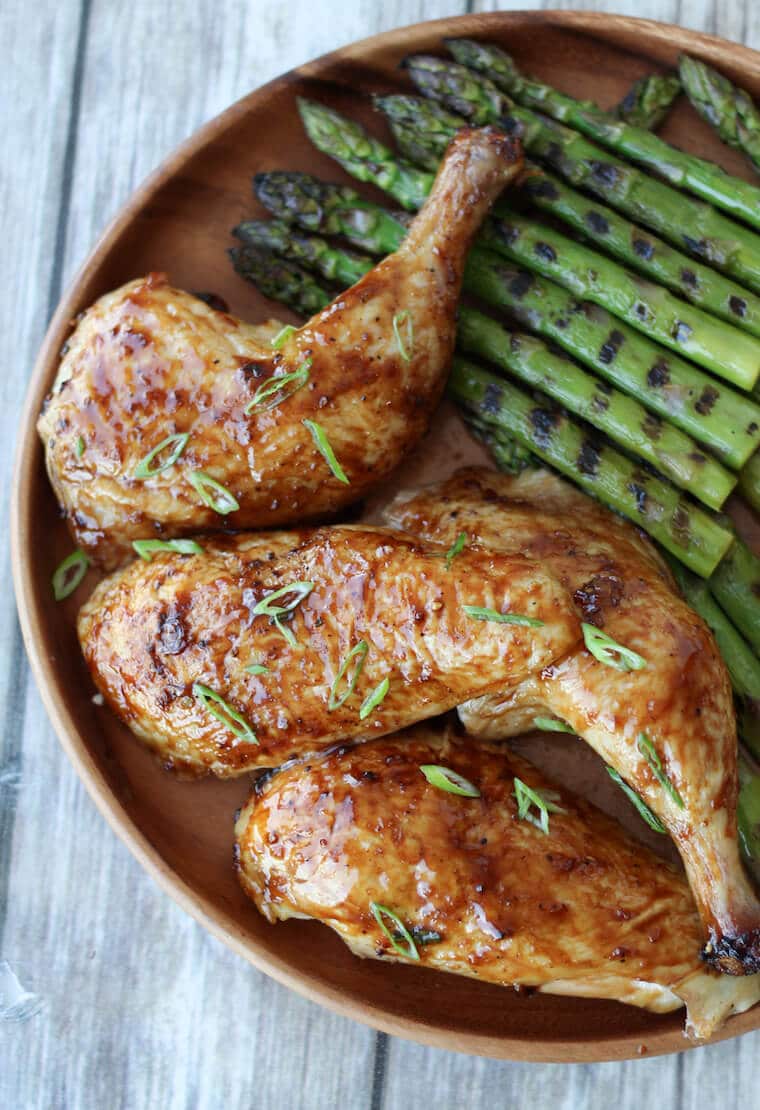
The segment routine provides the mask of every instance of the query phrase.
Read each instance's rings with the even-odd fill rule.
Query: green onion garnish
[[[352,694],[364,666],[369,647],[367,640],[362,640],[353,647],[346,657],[341,666],[332,685],[328,702],[328,711],[332,711],[343,705]],[[338,690],[353,659],[357,658],[357,662],[345,691],[340,697],[337,696]]]
[[[294,371],[283,375],[273,376],[260,386],[243,411],[249,415],[257,408],[267,411],[277,406],[304,386],[308,380],[313,359],[308,358]]]
[[[193,695],[200,701],[209,712],[221,722],[237,737],[251,743],[258,744],[258,740],[253,730],[244,717],[230,706],[221,695],[209,687],[199,683],[195,683],[192,688]]]
[[[85,451],[85,441],[83,436],[79,435],[75,443],[75,453],[77,458],[81,458]]]
[[[146,479],[171,467],[179,458],[183,452],[190,437],[190,433],[182,433],[169,436],[160,443],[139,462],[133,473],[135,479]],[[155,467],[151,468],[151,464],[156,457],[171,446],[173,445],[165,460]]]
[[[243,669],[248,673],[254,675],[261,675],[270,673],[269,668],[262,664],[255,663],[247,666]]]
[[[271,339],[271,345],[273,349],[277,350],[281,349],[293,333],[294,334],[298,329],[292,325],[284,325],[278,333]]]
[[[459,533],[454,542],[445,555],[446,569],[450,569],[452,562],[462,551],[465,547],[468,539],[467,534],[465,531]]]
[[[533,725],[538,730],[550,732],[561,732],[576,735],[575,731],[565,722],[559,719],[539,716],[534,718]]]
[[[518,803],[518,818],[529,822],[548,835],[549,829],[549,813],[563,813],[567,812],[552,801],[549,792],[543,792],[529,788],[521,779],[514,777],[514,793]],[[540,817],[536,817],[529,812],[532,805],[538,809]]]
[[[632,650],[617,643],[594,625],[583,622],[581,626],[583,633],[585,645],[594,657],[604,664],[622,671],[640,670],[646,667],[647,663],[645,659]]]
[[[289,617],[297,607],[311,592],[315,586],[315,582],[303,581],[298,581],[284,586],[261,599],[252,611],[253,616],[262,615],[270,617],[280,633],[291,646],[295,646],[297,641],[293,633],[280,619],[284,616]],[[271,603],[292,594],[294,598],[285,605],[275,605]]]
[[[201,545],[190,539],[161,540],[155,539],[145,539],[132,542],[133,548],[142,560],[150,561],[153,553],[160,551],[169,551],[189,555],[203,554],[203,549]]]
[[[224,486],[201,469],[190,473],[188,479],[205,504],[220,515],[227,515],[232,512],[238,511],[240,507],[239,503],[232,493]]]
[[[59,564],[52,577],[52,586],[55,600],[60,601],[71,595],[77,588],[83,579],[90,564],[90,558],[80,549],[76,549]]]
[[[337,459],[322,426],[316,422],[305,418],[302,422],[312,435],[316,447],[327,463],[336,479],[345,484],[350,484],[349,480]]]
[[[359,711],[359,719],[364,720],[383,702],[388,692],[390,683],[387,676],[378,685],[367,697],[362,704]]]
[[[685,808],[685,804],[680,794],[663,769],[661,761],[652,742],[646,734],[642,732],[637,739],[637,748],[644,757],[652,772],[662,788],[667,792],[676,806],[681,809]]]
[[[413,320],[408,309],[394,314],[392,322],[393,330],[398,346],[400,357],[407,363],[411,361],[414,348],[414,329]],[[401,333],[401,327],[406,323],[406,340],[403,339]]]
[[[534,627],[540,627],[545,624],[542,620],[518,614],[508,613],[501,613],[494,609],[464,604],[463,609],[468,616],[475,620]]]
[[[379,926],[395,950],[413,960],[419,960],[419,953],[413,937],[398,915],[388,907],[374,901],[370,903],[370,908]],[[395,927],[395,932],[391,932],[383,918],[388,918]],[[397,935],[401,937],[406,946],[396,939]]]
[[[468,780],[449,768],[438,765],[421,765],[420,770],[431,785],[443,791],[457,795],[471,798],[480,797],[480,790]]]
[[[635,807],[645,822],[656,832],[663,834],[667,831],[665,827],[639,796],[622,778],[618,772],[613,768],[607,765],[606,769],[610,777],[623,791]]]

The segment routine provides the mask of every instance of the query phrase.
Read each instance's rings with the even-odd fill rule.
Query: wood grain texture
[[[752,1110],[760,1105],[756,1074],[760,1032],[679,1057],[586,1066],[506,1064],[465,1057],[383,1037],[307,1003],[250,968],[205,933],[158,891],[96,813],[55,740],[27,671],[9,591],[0,609],[0,689],[4,714],[0,753],[0,955],[46,1003],[41,1013],[23,1025],[0,1022],[0,1106],[12,1108],[224,1110],[239,1107],[407,1107],[420,1100],[440,1108],[538,1105],[563,1108],[693,1107],[720,1103]],[[3,91],[0,100],[5,158],[0,181],[3,299],[0,310],[9,358],[2,380],[0,467],[5,508],[17,416],[34,353],[62,288],[108,219],[145,174],[203,120],[277,73],[336,46],[390,27],[459,12],[526,7],[527,3],[360,2],[340,5],[331,0],[225,0],[187,5],[177,0],[39,3],[32,20],[22,0],[6,0],[0,8]],[[640,0],[636,3],[554,3],[546,7],[578,7],[671,20],[760,47],[760,7],[752,0]]]

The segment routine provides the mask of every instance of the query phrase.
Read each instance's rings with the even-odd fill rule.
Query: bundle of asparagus
[[[413,58],[405,64],[427,100],[402,94],[378,99],[403,156],[399,157],[357,125],[318,103],[299,104],[310,139],[358,179],[379,186],[406,212],[421,206],[445,146],[463,122],[490,122],[521,133],[527,148],[573,184],[582,184],[610,203],[591,200],[541,165],[532,162],[521,193],[529,207],[501,204],[470,255],[464,290],[510,317],[497,320],[468,304],[462,306],[450,392],[475,432],[488,444],[498,465],[514,470],[542,459],[648,531],[672,556],[682,591],[715,631],[734,683],[743,738],[756,757],[760,755],[760,562],[736,536],[728,519],[711,515],[678,490],[686,491],[709,509],[720,508],[737,479],[750,500],[760,505],[760,408],[749,394],[760,368],[760,237],[706,205],[607,155],[575,132],[506,98],[502,59],[476,51],[478,73],[442,59]],[[245,221],[235,230],[242,245],[231,252],[236,269],[272,297],[307,315],[329,302],[337,289],[355,283],[381,255],[397,249],[406,231],[407,216],[368,201],[349,187],[326,184],[304,174],[279,172],[256,176],[255,193],[276,218]],[[636,87],[615,115],[624,140],[594,137],[625,152],[635,130],[654,125],[679,89],[677,80],[659,86],[653,77]],[[760,859],[760,771],[744,756],[740,812],[744,847]],[[607,136],[612,120],[591,106],[560,98],[554,113],[580,129],[584,112]],[[517,80],[509,63],[513,91],[524,104],[535,104],[535,84]],[[536,208],[567,224],[573,239],[534,218]],[[686,186],[701,167],[689,161],[677,183]],[[474,65],[470,44],[454,44],[454,51]],[[730,194],[735,179],[721,174],[719,187]],[[639,225],[655,228],[679,250]],[[735,197],[749,196],[738,181]],[[643,142],[644,152],[661,149]]]

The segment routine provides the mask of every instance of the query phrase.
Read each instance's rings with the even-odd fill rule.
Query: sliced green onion
[[[290,337],[292,335],[298,330],[294,325],[284,325],[278,333],[271,339],[271,345],[273,349],[277,350],[281,349]]]
[[[284,616],[290,616],[301,602],[311,593],[315,586],[315,582],[301,581],[288,584],[267,595],[259,601],[252,611],[254,616],[261,615],[269,616],[280,633],[291,646],[295,646],[297,642],[294,633],[280,620]],[[272,603],[291,594],[294,595],[292,601],[285,605],[273,605]]]
[[[542,731],[567,733],[573,735],[577,735],[573,729],[565,722],[559,719],[539,716],[534,719],[533,724],[534,728]]]
[[[248,673],[254,675],[261,675],[271,673],[268,667],[262,664],[255,663],[247,666],[243,669]]]
[[[246,406],[244,412],[248,416],[257,408],[267,411],[277,406],[304,386],[308,380],[313,359],[307,358],[295,371],[281,375],[273,376],[261,385]]]
[[[344,660],[332,685],[328,702],[328,711],[332,711],[343,705],[352,694],[364,666],[369,646],[366,640],[362,640],[353,647]],[[353,659],[357,659],[356,665],[345,691],[341,696],[337,697],[338,690]]]
[[[153,552],[168,551],[189,555],[196,555],[204,553],[201,545],[190,539],[177,539],[171,540],[145,539],[133,541],[132,546],[141,559],[150,562]]]
[[[364,720],[382,703],[388,693],[390,684],[387,676],[378,685],[367,697],[361,705],[359,713],[359,719]]]
[[[651,810],[643,801],[639,796],[622,778],[618,772],[613,768],[607,765],[606,769],[610,777],[623,791],[635,807],[648,826],[658,833],[663,834],[667,831],[665,827]]]
[[[239,503],[232,493],[224,486],[202,470],[190,472],[188,479],[205,504],[220,515],[227,515],[232,512],[238,511],[240,507]]]
[[[661,787],[667,792],[676,806],[681,809],[685,809],[685,804],[680,794],[663,769],[661,761],[652,742],[646,734],[642,732],[637,739],[637,748],[643,756]]]
[[[345,484],[351,483],[337,459],[322,426],[316,422],[305,418],[301,423],[310,431],[316,447],[327,463],[336,479]]]
[[[585,645],[594,657],[604,664],[622,671],[627,671],[644,669],[647,665],[647,661],[631,649],[625,647],[619,644],[595,626],[587,623],[582,623],[581,627],[583,632]]]
[[[540,627],[545,624],[542,620],[518,614],[508,613],[501,613],[494,609],[468,605],[463,605],[464,612],[470,617],[475,620],[534,627]]]
[[[393,315],[392,325],[395,338],[398,346],[400,357],[407,363],[411,361],[414,348],[414,326],[411,314],[408,310],[403,310]],[[406,323],[406,340],[403,339],[401,333],[401,327]]]
[[[251,743],[258,744],[258,740],[253,730],[244,717],[230,706],[221,695],[209,687],[199,683],[195,683],[192,688],[193,695],[200,701],[209,712],[221,722],[237,737]]]
[[[51,579],[54,597],[56,601],[64,600],[75,591],[83,579],[90,564],[90,558],[80,549],[76,549],[59,564]]]
[[[83,436],[79,435],[75,443],[75,453],[77,458],[81,458],[85,451],[85,441]]]
[[[460,796],[472,798],[480,797],[480,790],[468,780],[449,768],[439,765],[420,765],[420,770],[431,785],[443,791]]]
[[[413,960],[419,960],[419,952],[412,936],[408,929],[398,915],[388,907],[374,901],[370,903],[370,908],[380,928],[395,950]],[[388,918],[396,928],[393,933],[386,924],[384,918]],[[403,944],[397,940],[395,936],[400,936],[405,943]]]
[[[139,462],[133,473],[135,479],[146,479],[159,473],[171,467],[179,458],[183,452],[190,437],[190,433],[182,433],[169,436],[160,443]],[[155,467],[151,468],[151,464],[156,457],[167,449],[170,445],[174,445],[164,461]]]
[[[514,793],[518,803],[518,818],[529,822],[541,830],[547,836],[549,832],[549,813],[566,813],[564,809],[556,805],[552,798],[559,797],[552,792],[535,790],[529,787],[520,778],[514,777]],[[536,817],[530,813],[531,806],[536,806],[540,816]]]
[[[466,545],[468,537],[465,531],[459,533],[454,542],[445,555],[446,569],[450,569],[453,560],[462,552]]]

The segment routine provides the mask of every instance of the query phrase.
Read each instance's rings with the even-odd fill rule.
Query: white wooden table
[[[19,633],[6,551],[0,605],[0,998],[8,993],[10,967],[28,992],[26,1021],[0,1020],[0,1110],[247,1110],[251,1108],[399,1108],[539,1107],[546,1110],[730,1107],[760,1109],[760,1033],[676,1057],[591,1066],[529,1065],[480,1060],[388,1038],[306,1002],[253,970],[208,935],[160,892],[98,816],[55,740],[30,676]],[[331,48],[394,26],[466,11],[531,6],[529,0],[495,4],[449,0],[89,0],[3,0],[0,4],[0,209],[1,327],[5,353],[0,385],[0,498],[7,511],[18,415],[35,353],[62,289],[103,227],[136,185],[179,141],[252,87]],[[546,7],[587,7],[678,22],[760,48],[760,0],[645,0],[593,3],[553,1]]]

